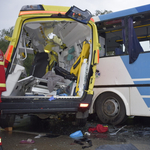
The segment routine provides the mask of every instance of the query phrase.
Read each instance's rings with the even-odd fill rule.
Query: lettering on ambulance
[[[150,59],[150,53],[144,53],[140,54],[138,58],[133,64],[129,64],[129,60],[128,56],[121,56],[121,58],[132,79],[133,83],[138,86],[136,86],[141,96],[148,108],[150,108],[150,68],[149,70],[150,66],[150,62],[149,57]]]
[[[0,49],[0,104],[2,102],[1,99],[1,93],[4,91],[6,91],[6,85],[5,80],[5,76],[4,63],[4,55],[2,51]]]

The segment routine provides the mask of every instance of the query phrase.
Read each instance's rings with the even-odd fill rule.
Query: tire
[[[0,125],[2,128],[13,127],[15,119],[15,115],[1,115],[0,118]]]
[[[105,124],[110,124],[115,125],[123,123],[126,120],[127,116],[126,118],[126,113],[125,106],[122,100],[119,96],[114,93],[108,92],[109,93],[105,93],[99,96],[96,102],[96,112],[100,121]]]

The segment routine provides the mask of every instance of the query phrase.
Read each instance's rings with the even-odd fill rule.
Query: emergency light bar
[[[42,5],[26,5],[22,7],[20,11],[25,11],[38,10],[44,10],[44,9]]]
[[[77,21],[81,22],[85,24],[87,24],[90,19],[92,16],[91,12],[90,12],[87,10],[83,11],[75,6],[73,6],[73,8],[72,6],[66,14],[67,16]]]

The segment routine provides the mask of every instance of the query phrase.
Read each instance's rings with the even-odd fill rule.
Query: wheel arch
[[[119,96],[123,102],[125,106],[126,114],[127,116],[131,116],[130,115],[129,103],[127,99],[120,91],[113,89],[108,89],[110,90],[106,89],[108,90],[98,91],[97,94],[94,95],[92,101],[91,110],[90,108],[90,113],[95,113],[96,111],[96,106],[95,108],[96,102],[101,95],[104,94],[109,93],[113,93]]]

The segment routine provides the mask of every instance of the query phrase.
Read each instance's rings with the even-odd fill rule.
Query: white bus
[[[90,111],[91,114],[96,112],[101,122],[115,125],[123,122],[127,116],[150,116],[150,4],[125,10],[104,15],[94,17],[98,30],[99,40],[101,45],[99,63],[97,66],[96,80],[95,81],[93,102]]]

